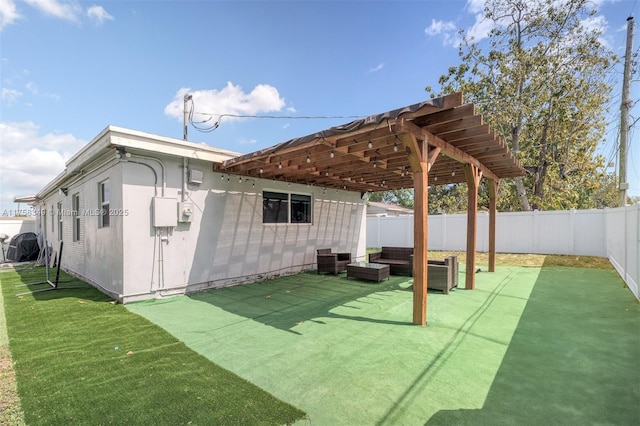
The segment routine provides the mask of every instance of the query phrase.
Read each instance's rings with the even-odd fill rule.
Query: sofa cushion
[[[375,259],[374,263],[386,264],[393,265],[404,265],[409,263],[409,260],[392,259],[382,258],[377,258],[379,259]]]

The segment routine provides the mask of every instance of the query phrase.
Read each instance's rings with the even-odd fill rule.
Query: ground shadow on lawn
[[[27,291],[23,284],[44,281],[44,267],[0,274],[2,298],[7,320],[6,327],[14,363],[20,401],[25,414],[25,422],[30,425],[49,424],[134,424],[139,425],[217,424],[222,425],[255,424],[275,425],[288,424],[304,418],[304,413],[198,354],[160,328],[109,299],[92,287],[57,290],[18,295]],[[66,284],[78,287],[80,282],[63,273]]]
[[[92,286],[78,278],[70,275],[56,267],[50,268],[48,274],[45,266],[37,266],[34,264],[25,264],[21,265],[17,265],[13,268],[13,272],[17,273],[21,278],[21,283],[13,286],[16,297],[28,295],[32,297],[36,300],[52,300],[69,297],[84,299],[88,301],[99,302],[111,301],[112,299]]]
[[[334,309],[339,306],[349,306],[349,302],[359,299],[388,297],[386,292],[395,291],[412,291],[413,278],[405,276],[393,276],[379,283],[355,279],[347,279],[346,274],[332,275],[318,275],[313,271],[253,284],[249,286],[238,286],[227,288],[223,291],[210,291],[188,295],[191,299],[213,305],[227,312],[282,330],[298,334],[294,329],[296,325],[306,321],[322,323],[318,318],[336,318],[396,325],[411,325],[411,317],[405,322],[359,315],[359,308],[352,305],[353,315],[337,314]],[[255,291],[264,283],[264,291]]]
[[[640,425],[640,371],[637,364],[640,359],[640,305],[613,270],[571,268],[543,266],[482,409],[440,411],[430,418],[427,425],[542,424],[558,425],[597,424]]]
[[[344,276],[319,276],[313,273],[304,273],[248,285],[221,289],[183,297],[128,305],[129,309],[165,328],[196,351],[288,402],[305,410],[314,424],[330,425],[423,424],[437,411],[462,407],[481,407],[538,273],[539,269],[504,268],[495,274],[483,274],[476,291],[456,290],[447,296],[436,290],[428,294],[428,327],[412,326],[412,277],[392,276],[390,280],[379,283],[348,279]]]

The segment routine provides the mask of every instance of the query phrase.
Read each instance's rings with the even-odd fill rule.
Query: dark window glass
[[[107,180],[99,184],[100,211],[99,222],[99,227],[108,227],[110,224],[109,208],[110,204],[110,185],[108,180]]]
[[[63,210],[62,203],[58,203],[58,236],[59,240],[63,240],[63,216],[64,212]]]
[[[291,194],[291,223],[311,223],[311,196],[305,195]]]
[[[289,210],[288,194],[264,191],[263,194],[263,223],[288,223],[288,208]]]
[[[73,209],[72,208],[73,220],[73,241],[80,241],[80,216],[79,212],[80,208],[80,198],[79,194],[75,194],[72,199]]]

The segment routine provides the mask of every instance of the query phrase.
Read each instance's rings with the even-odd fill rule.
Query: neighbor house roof
[[[430,148],[440,148],[439,156],[429,171],[429,184],[444,184],[465,182],[464,164],[471,163],[478,167],[486,177],[496,180],[524,175],[525,171],[510,151],[504,141],[485,123],[473,104],[464,104],[462,93],[456,93],[367,117],[302,137],[287,141],[266,149],[229,159],[213,169],[223,172],[364,192],[382,191],[413,187],[412,173],[416,168],[416,152],[423,143]]]
[[[372,215],[386,214],[389,215],[413,215],[414,213],[413,209],[403,207],[399,205],[379,202],[367,201],[367,214]]]

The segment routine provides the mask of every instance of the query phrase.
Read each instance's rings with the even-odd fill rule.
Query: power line
[[[363,118],[367,116],[345,115],[323,116],[289,116],[267,115],[251,115],[233,114],[227,113],[219,114],[199,113],[195,113],[202,115],[216,115],[221,118],[223,117],[244,118],[255,118],[278,119],[338,119],[359,118]]]
[[[226,113],[213,113],[195,112],[195,105],[192,97],[190,100],[190,109],[188,113],[188,122],[197,130],[204,133],[208,133],[217,129],[221,124],[223,117],[236,118],[272,119],[310,120],[325,119],[359,119],[367,116],[349,115],[332,115],[310,116],[271,115],[240,114]],[[194,121],[193,116],[198,115],[207,116],[207,119],[200,121]],[[217,119],[214,123],[207,126],[200,126],[207,123],[214,119],[215,116]]]

